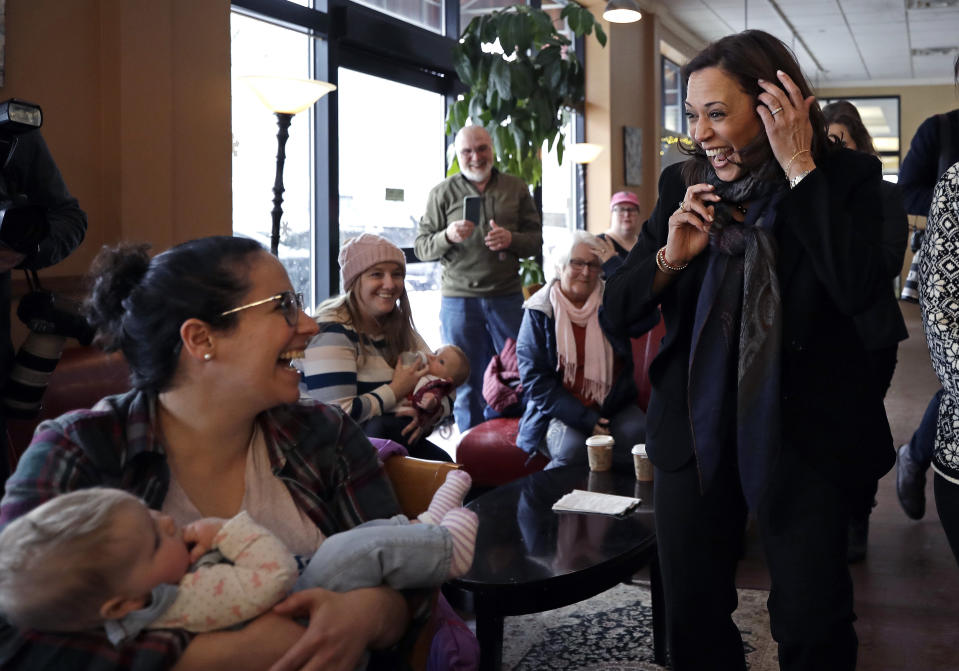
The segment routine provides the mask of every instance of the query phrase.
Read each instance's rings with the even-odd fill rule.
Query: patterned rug
[[[621,584],[591,599],[571,606],[536,614],[505,618],[504,630],[503,671],[575,670],[580,671],[650,671],[668,668],[653,663],[651,601],[648,586]],[[766,605],[767,591],[739,590],[739,607],[733,617],[743,636],[748,668],[752,671],[774,671],[778,669],[775,645],[770,636]]]

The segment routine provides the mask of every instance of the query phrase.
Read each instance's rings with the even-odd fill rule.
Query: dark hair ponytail
[[[121,350],[131,368],[131,382],[134,388],[158,393],[168,387],[175,372],[181,347],[180,326],[189,318],[201,319],[215,329],[228,330],[236,324],[236,315],[221,316],[222,312],[236,306],[249,289],[248,270],[252,255],[266,250],[252,239],[226,236],[214,236],[182,243],[150,259],[147,244],[123,243],[115,247],[103,247],[91,266],[92,289],[84,307],[86,317],[97,331],[97,343],[107,351]]]

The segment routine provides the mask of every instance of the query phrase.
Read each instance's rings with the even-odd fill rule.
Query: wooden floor
[[[918,522],[907,518],[897,502],[894,468],[880,481],[877,506],[872,512],[866,561],[851,567],[855,588],[860,671],[901,671],[959,670],[959,568],[949,548],[935,509],[931,476],[927,479],[927,508],[925,517]],[[920,325],[918,306],[902,303],[911,338],[900,344],[898,366],[885,403],[897,446],[909,440],[938,384],[930,365]],[[736,581],[739,587],[769,589],[768,576],[756,540],[751,538]]]

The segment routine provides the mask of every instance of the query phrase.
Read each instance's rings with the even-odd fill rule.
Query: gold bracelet
[[[675,275],[687,267],[688,263],[684,264],[681,266],[675,266],[671,264],[666,260],[665,253],[666,247],[664,246],[659,249],[656,255],[656,263],[659,270],[665,274],[670,275]]]
[[[793,155],[787,163],[784,169],[784,172],[788,180],[789,177],[789,170],[792,164],[796,158],[800,155],[804,153],[810,153],[810,149],[805,149],[797,152]]]

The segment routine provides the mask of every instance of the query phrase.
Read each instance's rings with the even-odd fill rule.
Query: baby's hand
[[[227,520],[219,518],[203,518],[184,527],[183,538],[188,545],[193,545],[190,554],[191,563],[197,561],[201,556],[216,546],[215,538]]]
[[[436,409],[439,404],[439,397],[434,392],[427,392],[421,398],[419,404],[420,409],[425,411],[431,413]]]

